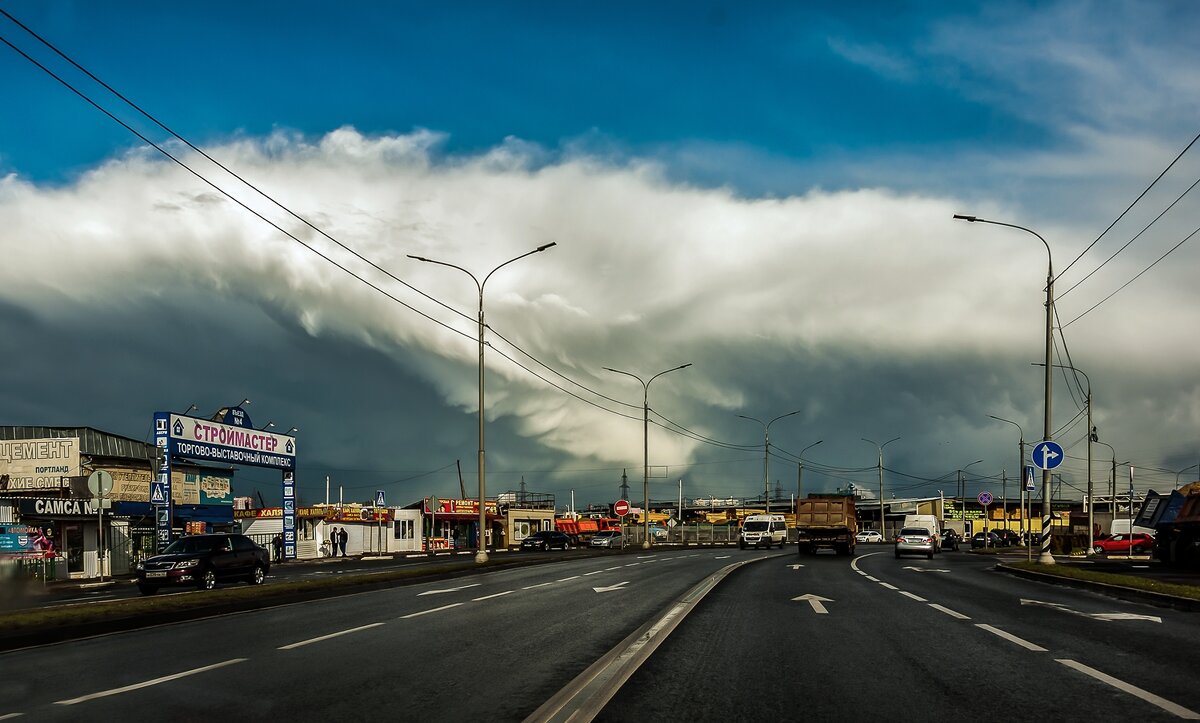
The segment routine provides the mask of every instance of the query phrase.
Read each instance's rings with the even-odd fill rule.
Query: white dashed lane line
[[[246,658],[237,658],[198,668],[118,688],[111,689],[71,699],[56,701],[56,705],[72,705],[96,699],[133,691],[172,681],[246,661]]]
[[[330,639],[344,635],[376,627],[383,625],[383,623],[374,623],[357,627],[325,635],[279,647],[278,650],[292,650],[310,644]]]
[[[1200,714],[1102,672],[1071,659],[1055,659],[1060,663],[1070,668],[1116,688],[1124,692],[1139,698],[1183,719],[1200,720]]]
[[[1027,649],[1034,652],[1047,652],[1047,649],[1018,637],[1000,629],[987,624],[976,624],[977,627],[992,633],[1002,638]]]
[[[446,610],[463,605],[463,603],[454,603],[447,605],[432,609],[417,612],[401,616],[400,619],[408,619]]]
[[[930,607],[957,619],[964,620],[969,620],[970,617],[951,609],[936,603],[929,603]]]
[[[918,602],[927,602],[927,600],[915,594],[905,591],[898,591],[900,594],[910,598]]]

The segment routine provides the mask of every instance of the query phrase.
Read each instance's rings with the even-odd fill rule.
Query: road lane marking
[[[827,610],[822,603],[827,602],[833,602],[833,600],[812,594],[806,594],[792,599],[794,601],[804,601],[809,603],[814,613],[821,614],[828,614]]]
[[[898,591],[900,594],[919,602],[927,602],[927,599],[921,597],[915,594],[900,590],[902,591]]]
[[[1022,639],[1005,631],[986,624],[976,624],[976,626],[1027,649],[1036,652],[1047,652],[1047,649]]]
[[[1156,695],[1071,659],[1056,659],[1057,662],[1143,700],[1181,718],[1192,720],[1200,720],[1200,714]]]
[[[472,601],[482,601],[499,597],[507,595],[512,593],[516,591],[508,590],[510,591],[506,591],[485,596],[473,599]]]
[[[237,658],[218,663],[130,685],[99,692],[67,700],[56,701],[56,705],[72,705],[96,699],[133,691],[224,667],[242,662],[246,662],[246,658]]]
[[[446,589],[431,590],[419,593],[418,596],[422,596],[454,592],[482,585],[479,582]]]
[[[886,582],[879,581],[879,584],[884,587],[891,590],[898,591],[899,588]]]
[[[1162,623],[1161,617],[1130,613],[1115,612],[1111,613],[1087,613],[1072,609],[1061,603],[1047,602],[1021,598],[1019,603],[1023,606],[1040,606],[1087,618],[1103,621],[1113,621],[1122,620],[1131,621],[1138,620]]]
[[[564,582],[572,580],[581,577],[580,575],[575,575],[569,577],[557,580],[556,582]]]
[[[533,589],[555,584],[554,581],[550,581],[522,588],[522,590],[526,590]]]
[[[20,717],[24,715],[23,713],[12,713],[0,715],[0,721]]]
[[[929,606],[952,617],[962,620],[969,620],[970,617],[956,611],[935,603],[929,603]]]
[[[589,576],[597,574],[599,574],[605,571],[606,570],[596,570],[596,571],[585,573],[584,576]]]
[[[616,590],[622,590],[624,585],[628,585],[629,581],[624,581],[613,585],[605,587],[595,587],[591,588],[597,593],[610,592]]]
[[[436,608],[401,616],[400,619],[407,619],[442,611],[460,606],[464,603],[454,603]]]
[[[621,569],[621,566],[617,565],[619,566],[615,566],[608,568],[607,568],[603,571],[611,571]]]
[[[340,636],[383,625],[385,623],[374,623],[329,634],[306,640],[279,647],[278,650],[289,650]]]
[[[866,578],[870,581],[879,583],[881,580],[877,578],[867,574]]]
[[[641,564],[643,564],[639,562],[634,562],[636,563],[631,563],[624,565],[624,567],[628,567],[637,566]]]

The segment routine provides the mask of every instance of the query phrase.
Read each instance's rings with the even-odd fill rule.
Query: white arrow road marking
[[[801,564],[790,564],[785,566],[792,568],[790,569],[796,570],[805,567],[805,565]]]
[[[454,592],[478,586],[482,583],[475,583],[461,586],[447,589],[432,590],[420,593],[417,595],[421,596],[438,594]]]
[[[828,612],[822,603],[827,602],[833,602],[833,600],[812,594],[806,594],[792,599],[794,601],[805,601],[809,602],[814,612],[818,614],[827,614]]]
[[[915,566],[906,566],[902,569],[910,570],[918,572],[931,572],[948,573],[951,571],[947,569],[923,568]]]
[[[614,585],[605,587],[593,587],[593,590],[598,593],[613,591],[622,589],[623,586],[628,584],[630,581],[624,581]]]
[[[1143,620],[1158,623],[1162,622],[1160,617],[1129,613],[1086,613],[1072,609],[1063,604],[1024,599],[1019,601],[1023,605],[1047,607],[1083,617],[1104,621],[1131,620]]]

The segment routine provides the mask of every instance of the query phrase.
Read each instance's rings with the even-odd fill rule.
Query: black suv
[[[551,530],[541,530],[523,539],[520,548],[522,550],[531,550],[536,549],[545,550],[549,550],[553,548],[559,548],[565,550],[571,548],[571,538],[562,532]]]
[[[193,585],[203,590],[213,589],[219,581],[242,579],[253,584],[262,584],[271,566],[268,553],[243,534],[208,534],[182,537],[169,544],[160,555],[149,557],[137,565],[137,586],[143,595],[152,595],[163,585]]]

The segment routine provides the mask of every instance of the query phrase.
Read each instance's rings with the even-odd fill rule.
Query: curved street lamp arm
[[[692,366],[692,363],[688,363],[669,369],[660,372],[651,377],[645,384],[648,386],[652,381],[658,377],[668,373],[686,368]]]
[[[538,253],[556,245],[555,241],[538,247],[532,250],[504,262],[491,270],[480,284],[480,294],[491,275],[503,267],[516,261],[536,253]]]
[[[813,443],[802,449],[798,456],[799,459],[803,460],[803,455],[807,450],[820,444],[824,441],[819,439],[817,442]]]
[[[1028,228],[1021,226],[1004,222],[990,220],[968,215],[954,214],[953,218],[959,220],[965,220],[969,222],[976,222],[1002,226],[1018,229],[1024,231],[1033,235],[1041,240],[1047,250],[1048,260],[1049,277],[1053,278],[1051,250],[1047,241],[1038,233]]]
[[[993,415],[988,415],[988,417],[996,420],[1012,424],[1015,426],[1017,426],[1020,433],[1021,442],[1024,443],[1024,435],[1022,427],[1014,421],[1006,419]]]
[[[406,257],[423,262],[450,267],[462,271],[472,278],[476,284],[481,296],[482,294],[482,286],[477,278],[472,272],[465,268],[451,263],[414,255],[410,254]]]
[[[605,370],[616,373],[632,377],[638,381],[643,385],[644,389],[648,386],[648,382],[642,380],[638,375],[628,372],[607,367],[601,367]]]

